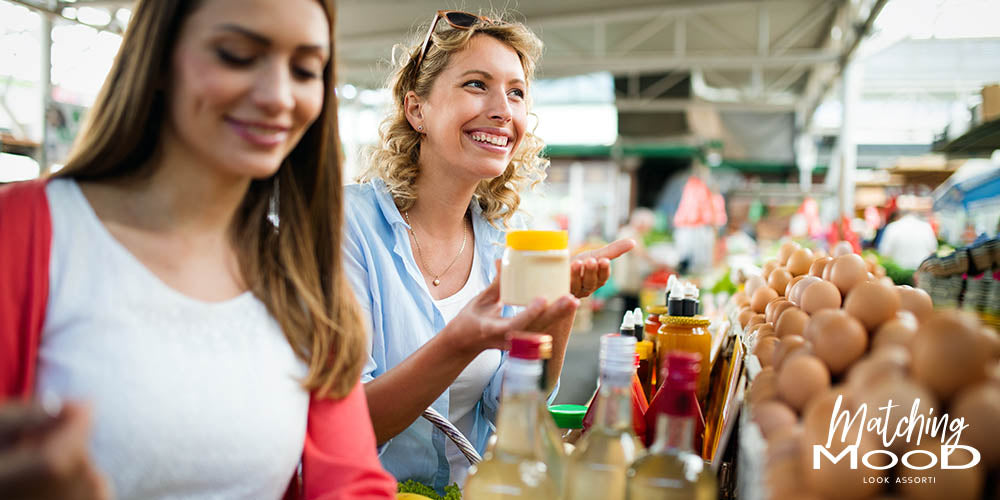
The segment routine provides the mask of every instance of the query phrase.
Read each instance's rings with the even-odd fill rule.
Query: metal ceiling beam
[[[741,54],[730,51],[701,54],[692,54],[682,57],[676,57],[670,52],[664,52],[622,57],[589,58],[584,60],[574,57],[565,57],[559,54],[548,54],[541,62],[542,71],[569,69],[574,69],[579,72],[598,71],[607,71],[618,74],[633,71],[661,71],[679,69],[703,68],[722,69],[749,69],[755,66],[768,67],[789,67],[802,64],[814,64],[836,62],[841,55],[836,51],[808,50],[791,54],[761,57],[755,54]]]
[[[646,112],[672,112],[683,111],[696,106],[710,106],[721,111],[746,111],[769,112],[790,112],[794,110],[794,102],[766,102],[754,101],[732,102],[718,102],[695,99],[656,99],[651,101],[644,99],[616,99],[615,106],[620,111],[639,113]]]
[[[805,124],[807,129],[811,124],[817,107],[833,85],[836,77],[843,73],[844,69],[849,63],[859,45],[870,32],[878,16],[889,0],[875,0],[864,23],[854,28],[854,36],[849,45],[836,62],[834,75],[821,82],[818,93],[806,96],[806,109]]]
[[[722,10],[726,11],[755,9],[760,5],[760,1],[734,0],[711,2],[688,2],[666,6],[603,9],[585,12],[533,17],[527,23],[529,27],[544,36],[550,36],[545,30],[571,27],[590,26],[599,23],[611,24],[616,23],[647,20],[661,16],[671,17],[686,16]],[[380,33],[357,36],[340,36],[337,41],[339,50],[356,50],[369,47],[390,47],[401,40],[401,34],[408,28],[401,28]]]

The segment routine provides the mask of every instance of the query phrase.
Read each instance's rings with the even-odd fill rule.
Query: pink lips
[[[265,148],[273,148],[283,143],[287,140],[289,128],[284,126],[254,122],[250,122],[227,118],[226,121],[233,129],[235,133],[252,145]]]

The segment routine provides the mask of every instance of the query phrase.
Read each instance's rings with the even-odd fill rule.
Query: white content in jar
[[[502,260],[500,283],[500,297],[502,302],[509,305],[527,306],[536,298],[540,297],[551,303],[570,292],[570,267],[567,236],[563,231],[513,231],[508,234],[507,247]]]

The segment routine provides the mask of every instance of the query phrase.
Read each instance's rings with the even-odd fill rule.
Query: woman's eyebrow
[[[263,46],[272,46],[272,40],[261,34],[241,26],[233,24],[221,24],[216,27],[217,30],[232,32],[239,34]],[[327,47],[317,44],[302,44],[295,49],[325,54],[327,51]]]
[[[472,74],[477,74],[482,75],[486,79],[490,80],[494,79],[493,75],[487,71],[483,70],[475,69],[471,69],[464,72],[459,76],[463,77]],[[523,85],[526,83],[522,79],[518,78],[513,78],[507,83],[515,83]]]

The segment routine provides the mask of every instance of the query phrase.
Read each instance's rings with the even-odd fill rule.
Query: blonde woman
[[[311,498],[393,498],[396,484],[379,464],[360,377],[366,347],[356,303],[340,263],[342,218],[333,67],[333,1],[140,0],[135,6],[121,49],[68,164],[55,178],[0,189],[0,401],[58,398],[87,402],[93,417],[92,436],[87,436],[88,412],[71,403],[52,418],[36,417],[11,401],[0,415],[16,415],[21,423],[0,438],[0,490],[5,498],[234,499],[280,499],[301,469],[305,484],[289,492]]]
[[[634,243],[622,240],[572,262],[572,293],[548,304],[540,299],[516,315],[500,303],[495,263],[502,252],[506,229],[518,226],[519,192],[543,180],[546,161],[538,156],[544,144],[528,130],[531,81],[542,43],[522,24],[499,21],[464,12],[438,11],[422,43],[408,49],[391,82],[394,110],[382,125],[380,141],[358,185],[348,186],[345,254],[347,274],[359,298],[371,334],[369,359],[362,374],[383,465],[400,480],[416,479],[440,489],[451,482],[463,482],[468,462],[458,449],[420,415],[428,406],[450,419],[481,453],[490,435],[497,408],[506,335],[514,329],[544,330],[555,337],[549,384],[558,379],[578,298],[587,296],[607,280],[611,259],[629,250]]]

